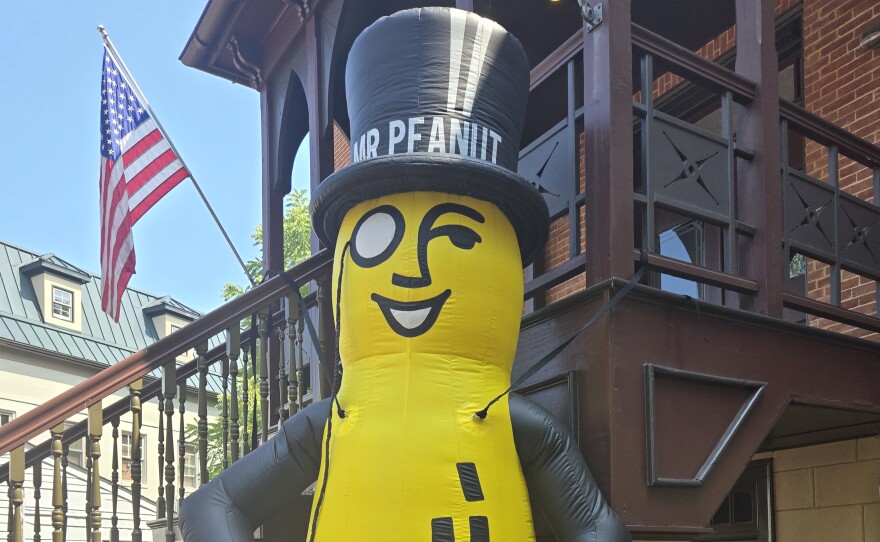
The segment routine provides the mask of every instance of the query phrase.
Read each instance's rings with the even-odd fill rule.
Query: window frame
[[[182,484],[185,489],[194,489],[198,487],[199,475],[198,463],[196,461],[196,455],[197,453],[196,446],[192,444],[184,444],[184,464],[180,474]],[[187,481],[190,477],[192,481],[191,483]],[[191,471],[192,474],[187,474]]]
[[[52,317],[61,320],[69,322],[75,322],[74,302],[75,296],[74,292],[53,284],[51,287],[51,309]],[[56,291],[69,295],[70,300],[69,305],[66,305],[62,302],[56,300]],[[65,316],[60,312],[56,312],[56,305],[60,307],[69,307],[69,315]]]
[[[10,422],[15,419],[16,413],[13,411],[2,409],[0,409],[0,427]],[[5,422],[3,420],[5,416]]]
[[[120,455],[121,459],[120,470],[120,482],[125,482],[130,483],[133,481],[130,474],[130,466],[133,461],[131,455],[133,452],[133,443],[132,439],[133,433],[122,429],[120,437]],[[147,472],[146,463],[147,465],[147,455],[144,450],[147,450],[147,435],[143,432],[140,433],[141,447],[141,483],[143,484],[146,478]],[[125,443],[128,438],[129,444]],[[126,454],[126,448],[128,448],[128,452]]]

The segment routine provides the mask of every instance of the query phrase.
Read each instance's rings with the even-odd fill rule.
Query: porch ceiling
[[[267,59],[274,59],[292,43],[302,26],[298,2],[279,0],[209,0],[200,19],[188,40],[180,57],[184,64],[238,83],[250,84],[248,77],[236,68],[233,53],[226,45],[235,36],[245,60],[260,67],[267,77]],[[576,0],[563,0],[552,3],[548,0],[474,0],[474,11],[496,20],[517,36],[523,43],[532,66],[541,61],[581,27]],[[735,20],[735,0],[671,0],[664,2],[653,0],[632,0],[632,21],[691,50],[698,48],[733,24]],[[423,5],[454,5],[451,0],[420,1],[416,0],[356,0],[370,3],[373,9],[361,10],[374,18],[402,9]],[[315,10],[328,0],[313,0],[307,3]],[[605,9],[615,9],[616,2],[605,0]],[[371,21],[363,21],[362,27],[368,25]]]

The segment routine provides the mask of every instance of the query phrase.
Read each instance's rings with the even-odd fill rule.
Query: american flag
[[[100,191],[101,237],[102,309],[118,323],[121,298],[135,268],[135,254],[131,228],[154,204],[179,183],[188,178],[189,174],[145,106],[138,98],[132,81],[128,80],[105,46],[101,90],[101,142]]]

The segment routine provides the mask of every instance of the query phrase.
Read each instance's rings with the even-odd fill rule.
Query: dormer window
[[[51,254],[45,254],[22,264],[19,269],[23,276],[29,278],[33,297],[38,305],[42,318],[45,323],[78,332],[82,332],[81,310],[84,292],[82,286],[92,280],[90,275],[65,261]]]
[[[54,286],[52,288],[52,313],[54,317],[71,322],[74,322],[73,303],[73,292]]]

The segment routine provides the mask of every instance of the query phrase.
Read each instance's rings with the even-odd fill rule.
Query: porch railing
[[[222,469],[250,451],[249,431],[259,433],[259,443],[269,438],[271,418],[285,419],[309,402],[304,374],[310,367],[305,357],[307,347],[320,348],[326,352],[324,359],[332,359],[332,331],[321,325],[330,306],[326,287],[331,265],[330,254],[325,250],[286,272],[294,284],[313,286],[301,305],[289,282],[278,275],[178,331],[97,374],[0,428],[0,455],[8,453],[8,462],[0,466],[0,481],[8,482],[8,515],[6,530],[10,542],[22,541],[26,492],[33,500],[33,539],[41,540],[41,487],[44,461],[51,460],[51,534],[53,542],[67,540],[68,517],[72,514],[67,501],[69,446],[86,438],[85,463],[87,483],[84,516],[90,542],[105,540],[121,540],[118,525],[120,417],[130,414],[130,463],[132,532],[121,539],[142,541],[142,468],[141,431],[145,405],[156,399],[159,411],[156,518],[165,520],[166,541],[175,540],[173,515],[186,494],[183,481],[187,445],[197,446],[199,484],[208,481],[208,371],[214,369],[222,382],[218,394],[221,434],[212,453],[219,454]],[[188,380],[197,379],[196,415],[197,437],[186,437]],[[274,341],[291,346],[282,355],[276,374],[269,374],[268,345]],[[317,311],[318,345],[313,345],[305,330],[302,308]],[[112,434],[111,473],[101,471],[101,439],[105,430]],[[270,414],[269,380],[277,381],[279,412]],[[253,428],[253,412],[247,413],[251,397],[258,399],[260,427]],[[109,480],[110,529],[106,529],[102,514]],[[176,358],[193,348],[197,358],[180,366]],[[103,401],[124,389],[129,396],[105,406]],[[68,426],[65,422],[85,409],[88,419]],[[257,325],[242,331],[242,322],[256,314]],[[207,340],[222,334],[224,343],[209,349]],[[258,373],[248,375],[248,361],[257,362]],[[49,438],[27,449],[25,445],[46,434]],[[26,470],[34,487],[24,488]],[[161,371],[161,378],[149,377],[155,371]]]
[[[633,93],[633,219],[636,223],[633,256],[637,261],[643,249],[648,252],[649,286],[663,287],[663,277],[677,277],[694,285],[690,296],[739,309],[753,310],[751,300],[769,284],[782,284],[784,289],[771,297],[779,304],[774,313],[815,326],[864,336],[880,330],[876,306],[880,267],[880,148],[784,99],[779,100],[780,177],[756,181],[781,183],[779,201],[745,201],[744,196],[754,193],[739,176],[741,164],[751,162],[762,149],[750,149],[736,140],[737,120],[756,98],[756,83],[717,62],[705,58],[632,23]],[[561,297],[553,292],[564,282],[580,279],[575,291],[586,286],[583,276],[586,269],[584,212],[602,213],[585,198],[584,184],[607,181],[585,178],[583,161],[591,159],[577,145],[584,132],[583,98],[577,94],[577,77],[583,75],[583,36],[579,31],[533,69],[531,76],[533,92],[557,80],[555,100],[568,103],[558,123],[532,139],[521,153],[520,173],[541,185],[545,181],[534,172],[550,170],[564,178],[547,197],[557,238],[568,236],[563,258],[551,254],[528,270],[526,288],[532,310]],[[783,281],[766,281],[745,271],[743,256],[750,251],[758,228],[745,211],[757,205],[768,219],[766,228],[778,229],[782,265],[777,270]],[[664,254],[660,237],[685,224],[694,224],[700,237],[687,254]],[[673,77],[679,82],[669,91],[660,88],[660,79]],[[801,163],[794,163],[791,150],[799,145]]]

